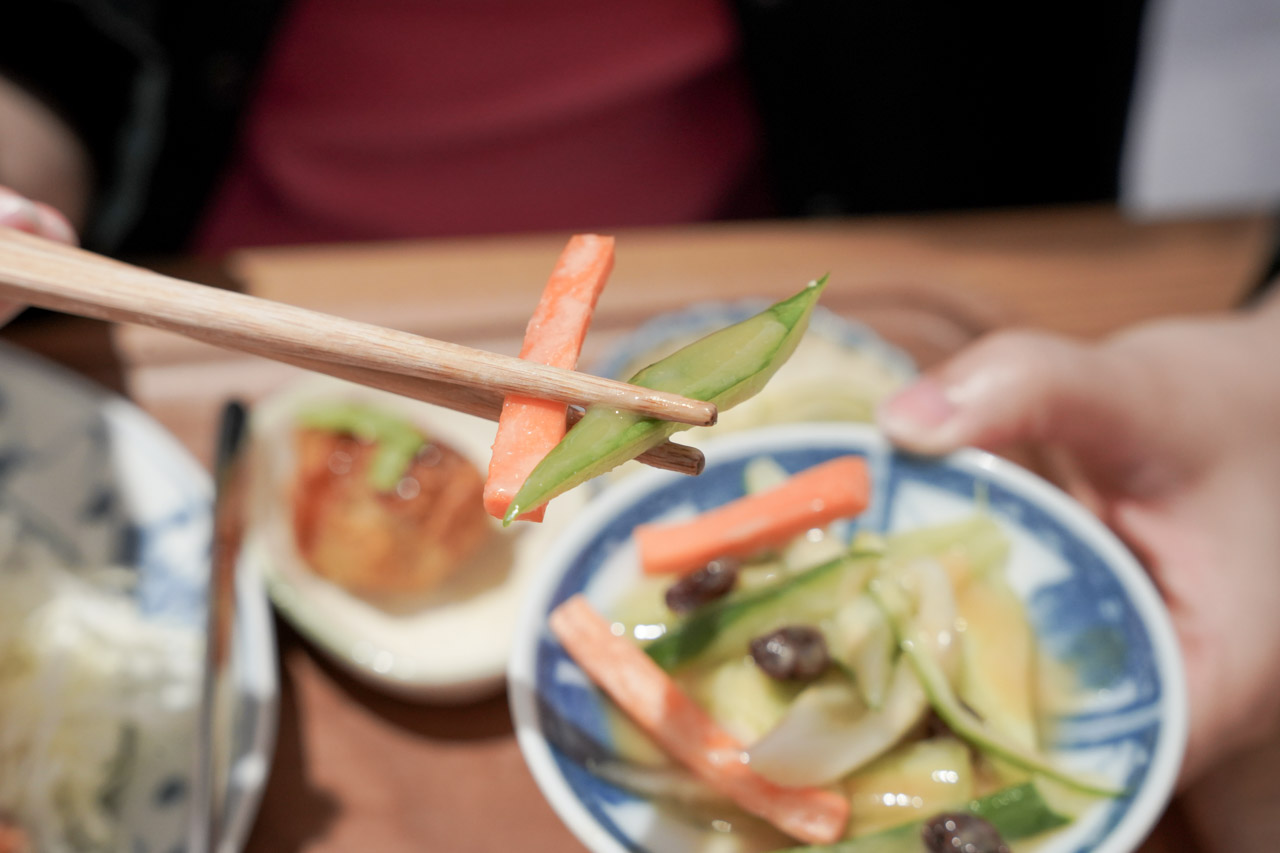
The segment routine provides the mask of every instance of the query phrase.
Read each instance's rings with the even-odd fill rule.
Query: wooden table
[[[991,329],[1023,324],[1091,338],[1153,317],[1230,309],[1253,283],[1268,247],[1271,226],[1261,217],[1137,225],[1103,207],[840,222],[732,224],[619,233],[617,268],[597,312],[586,360],[647,317],[699,300],[783,296],[811,277],[831,273],[825,306],[866,323],[928,367]],[[270,782],[248,846],[250,853],[270,851],[563,851],[581,849],[543,801],[518,754],[504,697],[462,707],[433,707],[392,700],[358,684],[326,663],[280,622],[282,689],[280,733]],[[565,234],[414,243],[254,250],[226,259],[225,265],[161,265],[198,276],[229,280],[250,293],[512,354]],[[14,325],[2,334],[124,392],[166,425],[202,460],[208,461],[217,406],[229,394],[254,399],[296,376],[292,368],[224,352],[149,329],[108,327],[74,318],[37,317]],[[1192,850],[1174,808],[1142,853]]]

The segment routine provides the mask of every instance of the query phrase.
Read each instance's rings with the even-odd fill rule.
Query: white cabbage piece
[[[37,539],[19,536],[15,520],[0,515],[0,812],[25,830],[39,853],[118,849],[124,841],[119,830],[140,797],[128,790],[142,763],[167,752],[170,768],[149,767],[147,778],[159,778],[157,772],[187,772],[186,750],[158,749],[156,744],[189,743],[197,701],[202,634],[188,626],[166,625],[143,617],[129,590],[132,572],[106,567],[71,570]]]

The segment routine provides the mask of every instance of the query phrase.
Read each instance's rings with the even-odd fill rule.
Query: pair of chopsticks
[[[664,420],[699,426],[714,425],[718,413],[713,404],[573,371],[556,368],[289,305],[173,278],[56,242],[0,227],[0,298],[95,319],[156,327],[227,349],[241,351],[496,421],[505,396],[514,395],[553,400],[576,406],[600,404]],[[703,455],[693,447],[667,442],[638,458],[646,464],[687,473],[700,473]]]

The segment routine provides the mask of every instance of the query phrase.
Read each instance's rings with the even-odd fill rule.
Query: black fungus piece
[[[922,834],[925,847],[931,853],[1009,853],[1009,849],[994,826],[988,821],[976,815],[964,812],[938,814],[924,823]]]
[[[665,599],[668,608],[675,613],[682,614],[690,612],[726,594],[733,589],[737,579],[739,566],[738,562],[727,558],[713,560],[703,568],[687,575],[666,590]]]
[[[810,681],[823,674],[831,663],[824,637],[817,629],[807,626],[795,625],[780,628],[768,634],[753,639],[750,644],[750,653],[755,662],[765,673],[778,680],[799,681]]]

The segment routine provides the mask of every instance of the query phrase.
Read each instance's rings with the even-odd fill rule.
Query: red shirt
[[[284,22],[232,165],[197,239],[199,248],[213,252],[248,245],[457,235],[538,230],[577,231],[711,219],[758,212],[749,206],[759,183],[759,134],[736,53],[735,25],[721,0],[650,0],[614,3],[597,0],[361,0],[300,0]]]

